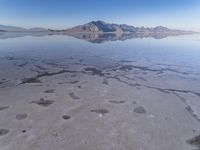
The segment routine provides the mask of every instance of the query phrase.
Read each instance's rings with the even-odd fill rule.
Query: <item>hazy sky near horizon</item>
[[[200,0],[0,0],[0,24],[9,25],[13,25],[25,27],[67,28],[72,26],[81,24],[86,23],[93,20],[102,20],[110,22],[119,23],[124,23],[136,26],[144,26],[153,27],[159,25],[167,26],[171,28],[192,29],[200,31]]]

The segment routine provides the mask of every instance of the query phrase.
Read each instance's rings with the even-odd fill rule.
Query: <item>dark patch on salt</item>
[[[57,72],[52,73],[44,72],[46,73],[39,74],[35,77],[22,79],[22,82],[19,84],[33,83],[41,83],[41,80],[40,82],[39,78],[44,77],[54,76],[57,75],[65,73],[69,72],[67,73],[75,72],[73,71],[66,70],[62,70]]]
[[[108,80],[105,78],[104,77],[102,84],[107,85],[109,84]]]
[[[76,74],[72,74],[71,77],[76,77],[77,75]]]
[[[75,94],[71,92],[70,94],[69,92],[69,95],[72,99],[77,100],[79,100],[81,98],[75,95]]]
[[[80,89],[83,87],[80,85],[76,86]]]
[[[119,62],[126,63],[131,63],[136,61],[126,60],[122,60]]]
[[[135,101],[133,101],[133,104],[137,104],[137,102]]]
[[[22,133],[26,133],[26,130],[22,130]]]
[[[106,115],[104,114],[109,113],[109,110],[105,109],[94,109],[90,111],[93,112],[94,112],[101,115]]]
[[[2,106],[1,108],[0,106],[0,111],[4,110],[9,108],[9,106]]]
[[[64,115],[61,117],[65,120],[69,120],[71,117],[68,115]]]
[[[134,110],[135,113],[144,114],[146,113],[146,111],[144,107],[140,106],[138,108],[137,106]]]
[[[0,136],[3,136],[9,133],[9,130],[7,129],[2,129],[1,127],[0,132]]]
[[[38,65],[35,65],[35,67],[41,70],[45,70],[47,69],[43,67]]]
[[[36,77],[32,77],[34,78],[26,78],[22,79],[22,83],[20,84],[31,83],[41,83],[41,81]]]
[[[22,63],[17,66],[19,67],[24,67],[29,63],[26,62],[24,63]]]
[[[200,150],[200,135],[197,136],[187,141],[189,144],[194,146],[198,147],[199,150]]]
[[[108,102],[116,104],[122,104],[126,102],[124,101],[116,101],[112,100]]]
[[[46,100],[43,98],[39,99],[41,100],[35,101],[31,101],[30,103],[36,104],[44,107],[48,107],[50,105],[54,103],[54,101],[52,100]]]
[[[91,68],[89,67],[84,69],[86,70],[84,71],[88,71],[93,73],[91,74],[94,75],[104,76],[103,72],[102,71],[102,70],[96,68],[92,68],[91,66]]]
[[[79,82],[80,81],[72,81],[69,83],[74,84],[75,84]]]
[[[17,114],[16,117],[17,120],[23,120],[27,118],[28,116],[28,115],[24,113],[25,114]]]
[[[48,89],[50,90],[46,90],[43,92],[48,93],[54,93],[55,91],[55,89]]]
[[[128,70],[132,70],[133,68],[133,66],[131,65],[124,65],[120,67],[119,70],[124,71]]]

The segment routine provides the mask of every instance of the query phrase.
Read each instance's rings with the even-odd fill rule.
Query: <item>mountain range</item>
[[[64,35],[87,41],[93,43],[102,43],[110,41],[123,41],[128,39],[139,38],[149,38],[160,39],[165,38],[169,36],[173,36],[189,34],[198,33],[196,32],[179,30],[169,29],[165,27],[161,26],[153,27],[155,28],[136,27],[124,24],[116,24],[108,23],[101,21],[93,21],[86,24],[80,25],[72,28],[60,30],[49,29],[39,28],[32,28],[28,29],[19,27],[11,26],[0,25],[0,39],[4,39],[11,38],[29,36],[36,36],[57,35]]]
[[[28,29],[19,27],[13,26],[0,25],[0,32],[40,32],[49,31],[47,29],[41,28],[32,28]]]
[[[191,31],[187,31],[179,30],[169,29],[165,27],[161,26],[158,26],[154,28],[136,27],[124,24],[119,24],[107,23],[103,21],[93,21],[86,24],[77,26],[69,29],[64,30],[64,32],[68,32],[88,33],[86,32],[93,33],[119,33],[117,34],[124,33],[144,33],[148,34],[155,33],[163,33],[174,34],[178,34],[191,33]]]
[[[86,24],[77,26],[72,28],[61,30],[48,29],[40,28],[32,28],[28,29],[19,27],[11,26],[0,25],[0,32],[53,32],[72,33],[116,33],[120,34],[125,33],[144,33],[148,34],[153,33],[161,33],[176,34],[180,34],[191,33],[191,31],[186,31],[170,29],[167,28],[162,26],[158,26],[154,28],[136,27],[124,24],[121,24],[107,23],[103,21],[93,21]]]

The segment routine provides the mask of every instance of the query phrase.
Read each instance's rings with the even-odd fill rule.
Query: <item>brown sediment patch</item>
[[[1,108],[0,106],[0,111],[4,110],[9,108],[9,106],[2,106]]]
[[[135,113],[144,114],[146,113],[146,111],[144,107],[140,106],[138,108],[137,106],[134,110]]]
[[[102,71],[102,70],[96,68],[88,67],[89,68],[85,68],[85,71],[93,73],[91,74],[94,75],[104,76],[103,72]]]
[[[108,109],[107,109],[92,109],[91,112],[94,112],[100,115],[104,115],[110,112],[109,111]]]
[[[122,104],[126,102],[124,101],[117,101],[111,100],[108,102],[116,104]]]
[[[187,141],[189,144],[194,146],[198,147],[199,150],[200,150],[200,135],[197,136]]]
[[[23,120],[27,118],[28,116],[28,115],[24,113],[25,114],[17,114],[16,117],[17,120]]]
[[[9,133],[9,130],[7,129],[2,129],[1,127],[0,132],[0,136],[3,136]]]
[[[72,118],[68,115],[64,115],[61,117],[65,120],[68,120]]]
[[[71,93],[73,92],[69,93],[69,95],[72,99],[77,100],[79,100],[81,98],[79,97],[73,93]]]
[[[46,100],[43,98],[39,99],[41,100],[36,101],[32,101],[29,103],[34,104],[36,104],[40,106],[47,107],[55,102],[52,100]]]
[[[50,90],[46,90],[43,92],[48,93],[54,93],[55,91],[55,89],[48,89]]]

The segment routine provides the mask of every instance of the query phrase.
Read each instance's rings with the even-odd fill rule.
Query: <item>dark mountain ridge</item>
[[[40,32],[49,31],[47,29],[41,28],[32,28],[28,29],[19,27],[13,26],[0,25],[0,32]]]
[[[64,32],[107,32],[124,33],[130,32],[132,33],[136,33],[140,32],[147,33],[159,33],[157,32],[167,33],[167,32],[172,34],[173,33],[191,33],[191,31],[186,31],[170,29],[167,28],[162,26],[158,26],[154,28],[136,27],[129,25],[123,24],[119,24],[107,23],[103,21],[93,21],[86,24],[77,26],[69,29],[64,30]]]
[[[127,33],[140,33],[140,32],[148,34],[149,33],[163,33],[176,34],[195,33],[191,31],[187,31],[170,29],[167,28],[162,26],[158,26],[154,28],[136,27],[129,25],[123,24],[119,24],[109,23],[102,21],[98,20],[100,21],[94,21],[81,25],[71,28],[63,30],[46,29],[42,28],[32,28],[28,29],[19,27],[11,26],[0,25],[0,32],[51,32],[56,33],[54,32],[70,33],[74,32],[75,33],[92,33],[90,32],[97,33],[120,33],[118,34]]]

